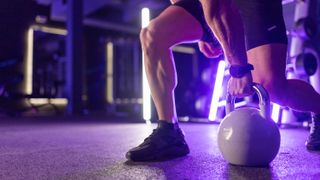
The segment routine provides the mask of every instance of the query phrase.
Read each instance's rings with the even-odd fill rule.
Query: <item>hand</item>
[[[203,41],[199,41],[198,44],[200,51],[208,58],[216,58],[222,55],[223,53],[223,51],[221,47],[214,46],[213,43]]]
[[[253,87],[253,82],[251,73],[247,73],[246,75],[240,78],[237,78],[231,77],[228,82],[228,93],[229,93],[233,96],[237,98],[242,98],[246,96],[251,95],[253,92],[252,85]]]

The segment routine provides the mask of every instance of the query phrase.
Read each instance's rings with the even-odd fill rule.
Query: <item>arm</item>
[[[247,64],[247,57],[246,53],[245,44],[244,31],[241,17],[235,5],[232,0],[201,0],[203,7],[206,20],[211,29],[220,43],[224,51],[226,59],[231,65],[243,65]],[[252,93],[252,77],[251,72],[247,72],[244,76],[239,78],[231,77],[228,82],[228,92],[232,95],[238,97],[243,97],[248,95]]]
[[[203,7],[206,21],[214,33],[216,37],[220,43],[225,53],[227,60],[230,64],[246,64],[247,62],[244,37],[244,32],[241,18],[239,13],[232,0],[201,0]]]

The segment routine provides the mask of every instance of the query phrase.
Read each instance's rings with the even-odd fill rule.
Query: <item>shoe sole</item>
[[[157,153],[156,154],[156,155],[146,158],[142,159],[136,159],[131,157],[130,153],[128,153],[126,154],[126,158],[131,161],[138,162],[144,162],[161,161],[169,160],[185,156],[190,153],[189,148],[180,148],[174,147],[172,148],[164,150],[166,151],[161,151]],[[180,153],[175,153],[178,152]]]

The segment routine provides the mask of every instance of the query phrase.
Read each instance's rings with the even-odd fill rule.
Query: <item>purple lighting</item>
[[[273,103],[272,110],[272,115],[271,116],[272,120],[276,122],[277,123],[279,119],[280,111],[280,105],[279,105],[275,103]]]
[[[222,92],[222,85],[224,76],[225,68],[225,61],[223,60],[221,60],[218,65],[216,77],[215,83],[213,91],[212,99],[211,100],[210,111],[208,119],[211,121],[213,121],[215,120],[217,116],[217,112],[219,104],[219,100]]]

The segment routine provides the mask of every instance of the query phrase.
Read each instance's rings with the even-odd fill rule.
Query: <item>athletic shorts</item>
[[[247,50],[266,44],[276,43],[287,44],[287,40],[286,29],[283,17],[282,6],[281,0],[235,0],[237,5],[243,21],[246,41],[246,48]]]
[[[247,50],[266,44],[277,43],[283,44],[287,44],[288,42],[285,25],[282,12],[282,5],[281,0],[235,0],[242,18],[244,26],[246,45]],[[198,0],[182,0],[174,4],[175,6],[179,6],[183,8],[196,18],[200,23],[203,29],[203,36],[201,40],[209,42],[213,42],[219,46],[218,42],[211,31],[205,20],[203,10],[201,4]]]
[[[196,18],[201,25],[203,30],[203,35],[201,39],[202,41],[209,42],[213,43],[215,47],[220,47],[220,45],[219,43],[212,32],[210,28],[207,24],[205,20],[203,11],[202,6],[199,0],[182,0],[173,4],[174,6],[178,6],[183,8],[195,18]]]

